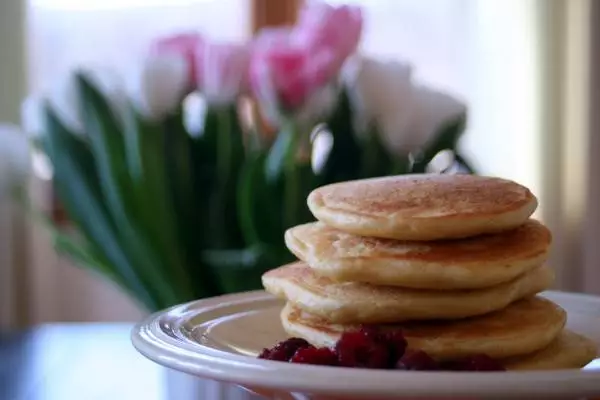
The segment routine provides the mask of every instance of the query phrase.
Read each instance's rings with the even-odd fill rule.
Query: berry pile
[[[356,368],[408,370],[420,371],[505,371],[504,367],[497,361],[485,355],[477,355],[440,363],[421,350],[408,349],[406,340],[400,332],[383,332],[373,327],[365,326],[359,330],[344,333],[333,348],[318,348],[311,345],[304,339],[294,338],[281,342],[272,348],[263,350],[259,358],[269,360],[326,366],[336,366]]]

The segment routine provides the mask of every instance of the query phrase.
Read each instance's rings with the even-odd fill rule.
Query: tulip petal
[[[466,107],[464,103],[446,93],[435,90],[425,86],[415,86],[413,90],[414,108],[413,122],[409,137],[407,137],[407,146],[412,149],[422,149],[434,139],[443,125],[450,122],[466,112]]]
[[[189,84],[198,82],[198,76],[196,75],[198,70],[197,60],[201,60],[202,56],[198,53],[202,50],[204,43],[204,39],[199,33],[193,32],[188,32],[162,38],[154,43],[151,47],[150,56],[163,55],[168,54],[181,57],[185,60],[188,79]]]
[[[359,7],[334,7],[323,2],[309,2],[302,11],[298,23],[290,29],[271,29],[261,32],[253,45],[250,77],[253,89],[259,98],[264,96],[266,82],[270,82],[268,89],[276,92],[267,97],[277,99],[280,107],[288,111],[295,110],[305,104],[311,95],[336,78],[345,62],[358,45],[362,31],[362,15]],[[265,78],[268,73],[270,79]]]
[[[129,80],[130,88],[130,95],[139,111],[147,118],[159,120],[177,110],[188,93],[190,88],[188,78],[187,65],[185,59],[178,55],[170,54],[161,54],[148,57],[139,69],[134,72],[134,76]]]
[[[202,59],[197,61],[197,65],[199,69],[197,72],[198,80],[198,84],[208,103],[220,106],[233,104],[241,94],[247,91],[247,73],[250,60],[250,54],[248,46],[226,43],[210,43],[206,42],[202,52]]]

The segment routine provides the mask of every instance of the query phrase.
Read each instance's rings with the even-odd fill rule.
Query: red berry
[[[258,358],[261,359],[269,359],[271,351],[271,349],[264,348],[260,354],[259,354]]]
[[[404,355],[407,347],[407,342],[402,332],[398,331],[390,331],[385,333],[384,340],[390,351],[391,357],[395,363],[397,361]]]
[[[470,356],[448,362],[443,365],[444,369],[456,371],[476,371],[480,372],[489,371],[505,371],[504,366],[498,361],[484,354],[480,354],[471,356]]]
[[[335,348],[340,365],[346,367],[368,368],[377,369],[388,368],[390,357],[387,347],[383,344],[377,342],[369,338],[361,331],[355,332],[347,332],[343,334],[337,343]]]
[[[366,325],[362,325],[359,331],[361,333],[367,338],[370,340],[377,342],[381,340],[382,336],[382,334],[381,330],[374,326]]]
[[[435,360],[429,356],[426,352],[420,350],[416,350],[408,349],[404,354],[397,362],[395,368],[400,370],[404,370],[425,371],[437,370],[439,367]]]
[[[316,365],[331,366],[335,366],[338,362],[337,357],[333,350],[329,348],[323,348],[308,347],[304,348],[300,348],[293,356],[290,361],[292,363],[311,364]]]
[[[272,348],[268,349],[264,349],[261,353],[258,358],[270,360],[275,361],[289,361],[291,357],[295,354],[298,349],[305,348],[311,346],[306,340],[298,338],[291,338],[277,344],[277,345]]]
[[[378,369],[388,369],[390,362],[390,354],[387,347],[385,345],[376,343],[368,351],[363,360],[363,366],[367,368]]]
[[[307,347],[311,345],[304,339],[300,338],[290,338],[286,340],[281,342],[276,346],[280,346],[288,348],[293,348],[298,349],[296,348]]]

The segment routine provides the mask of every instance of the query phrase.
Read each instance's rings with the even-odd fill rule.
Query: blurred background
[[[600,148],[600,124],[596,110],[600,105],[600,53],[592,51],[600,46],[600,4],[591,0],[343,0],[364,7],[367,23],[361,50],[367,54],[412,62],[418,77],[467,101],[470,125],[460,145],[480,173],[513,179],[531,188],[542,203],[537,214],[554,232],[555,240],[550,263],[557,272],[559,289],[600,294],[600,248],[595,241],[600,235],[600,167],[593,151]],[[292,23],[301,0],[1,0],[0,11],[0,122],[20,123],[21,101],[27,93],[36,92],[72,67],[84,63],[110,64],[122,69],[139,57],[155,36],[199,29],[216,38],[243,40],[262,27]],[[3,204],[0,213],[0,328],[20,327],[55,321],[131,321],[140,318],[143,313],[114,288],[56,255],[43,231],[29,223],[14,207]],[[39,164],[30,185],[31,194],[60,222],[64,217],[52,191],[51,174]]]

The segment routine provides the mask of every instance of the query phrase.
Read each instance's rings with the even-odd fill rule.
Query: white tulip
[[[408,125],[411,105],[412,75],[412,67],[404,63],[393,61],[383,61],[362,57],[356,59],[349,63],[344,72],[344,79],[348,87],[350,97],[356,111],[355,121],[359,133],[364,133],[371,122],[381,123],[385,120],[394,119],[397,131],[401,134],[405,133]]]
[[[181,105],[190,88],[189,71],[186,59],[173,54],[156,54],[147,58],[140,68],[136,70],[128,81],[130,95],[136,108],[148,119],[159,120],[173,112]]]
[[[17,186],[23,184],[27,178],[30,170],[31,160],[29,144],[27,136],[16,126],[4,124],[0,124],[0,198],[4,197],[8,192]]]
[[[311,162],[312,168],[315,173],[320,173],[324,167],[327,161],[334,144],[333,136],[330,131],[321,127],[317,127],[313,141],[313,149],[312,153]]]
[[[183,104],[184,118],[184,124],[188,133],[192,137],[198,137],[203,134],[206,118],[207,110],[208,110],[205,98],[198,92],[194,92],[187,96]]]
[[[413,89],[413,114],[411,117],[412,122],[410,126],[410,130],[405,142],[402,147],[410,149],[419,149],[424,147],[431,142],[444,126],[459,117],[466,112],[466,105],[462,102],[450,95],[424,86],[415,86]]]
[[[466,111],[465,105],[450,95],[414,83],[412,77],[412,68],[407,64],[394,61],[381,61],[368,58],[360,58],[356,67],[345,76],[354,106],[358,114],[357,126],[365,132],[368,124],[373,123],[377,126],[385,145],[394,153],[405,154],[421,149],[428,144],[443,126]]]

